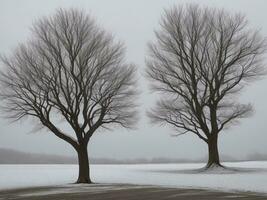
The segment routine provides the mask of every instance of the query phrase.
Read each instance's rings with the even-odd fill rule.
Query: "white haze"
[[[158,157],[181,158],[197,158],[206,156],[207,147],[197,137],[190,135],[179,137],[170,137],[176,132],[171,129],[151,125],[145,116],[145,112],[154,104],[155,95],[150,93],[148,89],[148,84],[143,75],[145,67],[144,59],[147,52],[146,43],[154,38],[153,30],[158,27],[158,22],[164,9],[176,4],[176,5],[193,2],[194,1],[164,0],[137,0],[133,1],[127,0],[116,0],[112,1],[98,0],[48,0],[44,1],[28,0],[0,0],[0,53],[10,53],[19,42],[23,42],[30,37],[29,29],[32,23],[40,17],[52,14],[58,8],[81,8],[93,15],[104,28],[114,33],[115,37],[125,42],[127,49],[127,60],[135,63],[138,67],[139,85],[142,92],[140,99],[140,120],[137,130],[125,130],[117,128],[94,135],[90,142],[89,152],[90,156],[122,159],[127,158],[147,158]],[[222,133],[219,142],[220,153],[238,158],[257,153],[267,154],[266,144],[267,140],[266,128],[267,116],[267,88],[267,78],[252,84],[244,90],[240,99],[244,102],[250,102],[254,105],[255,113],[251,118],[241,120],[240,124]],[[31,132],[33,121],[30,120],[11,124],[2,118],[0,122],[0,147],[15,149],[30,152],[69,155],[76,155],[71,147],[50,133],[36,130]],[[267,35],[267,16],[266,12],[267,1],[263,0],[252,1],[248,0],[203,0],[195,2],[205,6],[224,8],[232,12],[241,12],[246,14],[252,28],[261,29],[261,33],[265,36]]]

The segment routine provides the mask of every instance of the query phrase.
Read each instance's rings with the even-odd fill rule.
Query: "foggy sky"
[[[148,89],[148,84],[143,75],[145,67],[144,59],[147,54],[147,42],[154,39],[153,30],[157,28],[159,20],[164,8],[169,8],[170,6],[193,2],[198,3],[203,6],[207,6],[223,8],[232,12],[243,12],[248,18],[250,27],[261,30],[263,36],[267,37],[267,0],[222,0],[218,1],[214,0],[185,1],[171,0],[83,0],[47,0],[43,1],[31,0],[0,0],[0,54],[8,54],[17,46],[19,42],[23,42],[30,37],[30,28],[32,23],[40,17],[53,14],[57,8],[81,8],[96,18],[97,22],[104,28],[114,34],[116,39],[124,41],[127,48],[126,60],[135,63],[138,67],[139,85],[142,92],[139,100],[140,104],[140,121],[136,130],[115,129],[103,132],[99,132],[92,137],[89,146],[89,155],[96,157],[102,157],[122,159],[127,158],[145,158],[160,157],[181,158],[188,157],[193,158],[206,156],[207,146],[194,135],[189,134],[184,136],[176,137],[170,136],[176,132],[170,128],[151,125],[144,112],[153,106],[155,97]],[[242,119],[239,124],[221,133],[219,140],[219,149],[221,153],[235,157],[244,157],[251,154],[258,153],[267,154],[267,132],[266,128],[267,120],[267,78],[251,83],[242,93],[239,101],[253,104],[255,111],[253,116],[247,119]],[[29,120],[15,123],[0,118],[0,147],[8,148],[31,152],[67,155],[75,153],[70,145],[59,139],[50,132],[33,130],[33,121]]]

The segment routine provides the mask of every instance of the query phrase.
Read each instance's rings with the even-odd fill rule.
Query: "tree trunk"
[[[209,157],[208,162],[206,166],[206,168],[209,168],[213,166],[223,166],[220,163],[218,148],[218,134],[214,134],[208,139],[208,143]]]
[[[90,178],[89,163],[87,147],[85,144],[85,146],[81,145],[77,151],[78,155],[79,169],[79,175],[78,179],[76,183],[92,183]]]

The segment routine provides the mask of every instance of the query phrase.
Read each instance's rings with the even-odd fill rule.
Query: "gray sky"
[[[153,30],[158,27],[158,22],[164,8],[168,8],[173,5],[193,2],[213,7],[225,8],[232,12],[241,12],[246,14],[252,28],[261,29],[262,36],[267,36],[267,15],[266,11],[267,1],[263,0],[202,0],[196,1],[162,0],[115,0],[111,1],[105,0],[48,0],[44,1],[38,0],[0,0],[0,53],[10,53],[19,42],[23,42],[30,37],[30,27],[33,22],[40,17],[52,14],[58,8],[67,8],[71,7],[82,8],[96,18],[98,23],[114,34],[117,39],[124,41],[127,48],[127,60],[136,64],[139,70],[140,87],[143,91],[140,100],[142,104],[138,129],[134,131],[119,129],[98,133],[92,137],[89,146],[89,153],[91,157],[128,158],[146,158],[159,157],[182,158],[186,157],[193,158],[206,156],[207,146],[194,135],[175,137],[170,136],[176,132],[167,128],[151,125],[145,115],[145,110],[150,108],[153,104],[153,95],[149,92],[147,83],[142,75],[145,68],[144,59],[147,52],[146,43],[154,38]],[[267,78],[250,84],[243,92],[240,101],[245,102],[250,102],[254,105],[255,111],[254,115],[247,119],[243,119],[241,123],[222,133],[219,140],[219,148],[221,153],[235,157],[242,157],[256,153],[267,154],[267,136],[266,132],[267,114]],[[48,153],[67,155],[75,153],[71,146],[62,141],[52,134],[44,131],[31,132],[33,122],[29,121],[12,124],[0,118],[0,147],[10,148],[29,152]]]

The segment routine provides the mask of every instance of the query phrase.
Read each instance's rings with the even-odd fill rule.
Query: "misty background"
[[[159,158],[167,158],[174,161],[186,159],[196,161],[205,159],[207,146],[194,135],[190,134],[177,137],[171,136],[177,133],[173,129],[151,125],[144,113],[154,105],[157,95],[149,91],[149,85],[144,76],[145,67],[145,57],[147,53],[147,42],[155,39],[153,31],[159,27],[159,21],[164,8],[168,8],[175,4],[197,3],[201,6],[224,8],[233,13],[240,12],[246,15],[251,28],[260,30],[263,36],[267,37],[267,15],[266,11],[267,1],[263,0],[252,1],[248,0],[207,0],[191,1],[169,0],[137,0],[133,1],[127,0],[115,0],[111,1],[99,0],[48,0],[44,1],[28,0],[0,0],[0,54],[9,54],[20,42],[24,42],[31,37],[30,28],[33,22],[43,16],[53,15],[57,8],[80,8],[95,17],[99,25],[114,34],[115,38],[124,42],[127,49],[126,59],[136,64],[138,68],[138,84],[141,91],[139,102],[140,106],[140,119],[136,130],[117,129],[107,130],[94,134],[89,143],[89,157],[122,160],[129,160],[142,159],[149,160]],[[267,76],[266,78],[252,83],[245,88],[241,94],[239,101],[246,103],[250,102],[254,107],[254,115],[246,119],[242,119],[240,123],[221,133],[219,140],[219,150],[226,160],[237,160],[262,158],[267,160],[267,136],[266,132],[267,112]],[[51,133],[45,130],[34,129],[35,122],[30,119],[14,123],[0,117],[0,158],[12,159],[17,160],[32,155],[37,160],[41,154],[53,154],[58,155],[69,162],[75,162],[76,153],[70,145],[59,139]],[[26,152],[32,154],[24,154],[18,151]],[[3,155],[13,155],[8,158]],[[60,157],[55,157],[56,161]],[[16,151],[6,150],[11,149]]]

